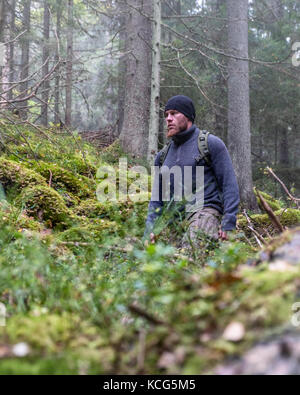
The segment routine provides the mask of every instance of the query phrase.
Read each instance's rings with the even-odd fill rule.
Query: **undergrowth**
[[[230,241],[222,244],[204,243],[192,256],[179,247],[185,228],[178,222],[169,227],[170,218],[162,218],[155,245],[144,246],[143,235],[148,203],[135,203],[131,201],[100,203],[96,196],[98,166],[108,163],[116,168],[121,151],[118,142],[103,152],[98,152],[79,137],[44,129],[42,134],[24,125],[13,126],[1,120],[0,186],[0,301],[6,308],[5,325],[0,328],[0,373],[14,373],[127,374],[184,373],[197,374],[209,371],[226,357],[240,354],[265,332],[288,321],[291,304],[294,300],[298,284],[299,270],[284,273],[270,272],[266,263],[258,268],[247,265],[258,251],[257,247],[249,245],[242,233],[233,234]],[[246,336],[238,343],[233,343],[221,337],[224,330],[231,321],[240,321],[246,329]],[[29,346],[26,355],[18,357],[14,351],[14,346],[21,342]],[[282,209],[278,202],[272,201],[273,207]],[[135,164],[134,158],[128,158],[130,166]]]

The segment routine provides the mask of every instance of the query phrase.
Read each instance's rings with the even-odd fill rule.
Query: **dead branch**
[[[266,242],[260,234],[255,230],[251,221],[248,215],[247,214],[246,210],[244,210],[243,213],[249,225],[248,224],[248,229],[253,233],[255,238],[258,245],[262,248],[262,244],[266,244]]]
[[[269,205],[256,188],[255,190],[259,198],[263,208],[266,212],[275,228],[277,228],[280,233],[282,233],[285,229],[282,225],[277,217]]]
[[[291,195],[291,194],[284,183],[279,178],[273,171],[270,167],[267,167],[267,171],[274,177],[276,181],[278,181],[284,190],[291,200],[295,202],[297,206],[298,209],[299,207],[300,198],[297,198]]]
[[[28,95],[22,98],[17,98],[10,100],[4,100],[0,101],[0,105],[7,104],[12,104],[17,103],[24,102],[29,100],[35,96],[39,88],[55,71],[61,62],[62,61],[59,61],[53,66],[49,73],[45,75],[42,79],[31,88],[32,90],[32,92]]]
[[[168,326],[169,325],[165,322],[155,317],[144,310],[135,303],[132,303],[132,304],[128,306],[129,310],[133,313],[144,318],[149,322],[154,325]]]

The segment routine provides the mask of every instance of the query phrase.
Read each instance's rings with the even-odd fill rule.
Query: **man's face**
[[[185,115],[181,113],[176,110],[169,110],[165,112],[165,117],[168,131],[167,132],[167,137],[171,137],[177,134],[182,131],[189,129],[192,125],[192,123]]]

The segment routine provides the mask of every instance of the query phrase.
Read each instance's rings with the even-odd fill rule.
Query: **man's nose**
[[[166,119],[167,121],[171,121],[172,119],[172,115],[170,114],[168,114]]]

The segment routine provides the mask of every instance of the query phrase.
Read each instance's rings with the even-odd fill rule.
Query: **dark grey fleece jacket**
[[[207,165],[204,159],[198,162],[196,160],[199,156],[198,142],[199,130],[194,124],[190,129],[179,133],[172,137],[172,142],[170,148],[163,164],[170,169],[174,166],[179,166],[184,175],[184,166],[192,166],[193,191],[196,183],[196,166],[204,166],[204,207],[211,207],[217,209],[223,216],[221,227],[223,231],[230,231],[236,229],[236,217],[240,200],[238,186],[230,157],[226,147],[222,140],[215,136],[210,134],[208,138],[208,146],[211,157],[211,166]],[[162,177],[159,173],[157,182],[153,182],[152,197],[149,204],[145,235],[152,231],[156,220],[161,214],[165,203],[162,199]],[[174,193],[174,177],[170,176],[170,201]],[[159,166],[160,151],[156,156],[154,165]],[[184,185],[184,178],[182,175],[182,185]],[[156,196],[156,200],[153,200],[153,196]],[[158,187],[159,191],[153,190]]]

